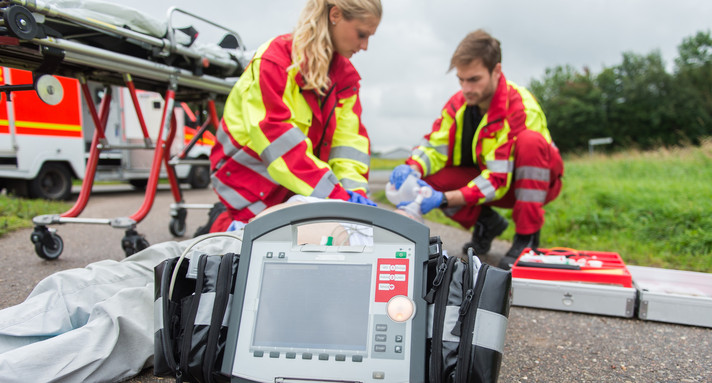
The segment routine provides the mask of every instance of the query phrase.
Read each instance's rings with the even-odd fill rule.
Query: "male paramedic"
[[[459,44],[451,59],[450,70],[455,69],[461,89],[448,100],[431,130],[413,150],[406,163],[395,168],[390,177],[390,183],[399,188],[411,173],[423,178],[417,181],[430,196],[422,200],[420,207],[422,214],[439,207],[448,216],[466,228],[474,227],[471,241],[464,245],[463,252],[472,247],[477,255],[485,255],[490,249],[492,241],[508,227],[508,221],[497,213],[491,206],[511,209],[516,231],[512,245],[498,266],[508,270],[525,247],[538,248],[540,231],[544,222],[544,205],[557,197],[560,191],[563,172],[563,162],[548,130],[544,113],[530,92],[506,79],[502,71],[500,42],[481,29],[468,34]]]

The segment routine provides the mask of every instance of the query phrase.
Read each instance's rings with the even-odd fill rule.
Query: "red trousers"
[[[563,162],[559,152],[555,145],[549,143],[537,132],[526,130],[517,136],[514,149],[514,178],[509,190],[501,199],[485,203],[490,206],[512,209],[512,216],[516,229],[516,233],[524,235],[535,233],[541,229],[544,223],[544,205],[553,200],[559,195],[562,186]],[[470,167],[447,167],[424,179],[429,184],[436,190],[443,191],[456,190],[466,185],[480,174],[479,168]],[[465,206],[445,209],[445,214],[466,228],[472,227],[476,222],[481,210],[481,205],[469,205]],[[549,171],[547,178],[545,170]]]

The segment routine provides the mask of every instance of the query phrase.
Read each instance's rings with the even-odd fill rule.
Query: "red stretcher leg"
[[[109,110],[109,106],[111,102],[111,89],[107,86],[101,101],[99,114],[98,115],[89,88],[85,79],[80,79],[81,88],[92,118],[95,128],[91,145],[90,152],[85,171],[85,175],[79,196],[73,207],[66,212],[60,215],[60,217],[77,217],[83,210],[86,206],[90,195],[99,158],[100,149],[98,147],[100,139],[105,139],[105,135],[104,131],[108,118]]]
[[[169,183],[170,185],[174,200],[176,203],[183,202],[182,194],[178,183],[177,176],[175,170],[173,166],[169,164],[170,158],[170,150],[164,150],[164,154],[163,158]],[[176,119],[172,117],[171,124],[171,130],[166,146],[168,148],[170,148],[177,132],[177,126]]]

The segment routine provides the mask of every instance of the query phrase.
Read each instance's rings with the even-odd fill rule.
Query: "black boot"
[[[489,206],[482,206],[482,209],[474,228],[471,241],[466,243],[463,247],[463,253],[467,254],[468,248],[472,247],[474,251],[475,255],[485,256],[489,251],[493,240],[504,231],[505,231],[509,224],[507,220],[501,216]]]
[[[539,245],[539,240],[540,232],[538,231],[530,235],[515,234],[511,247],[500,261],[499,263],[499,267],[505,270],[509,270],[517,259],[526,248],[536,249]]]
[[[194,232],[194,237],[209,233],[212,226],[220,214],[227,210],[225,206],[222,202],[216,202],[213,207],[209,210],[208,215],[208,219],[207,223],[203,226],[198,227],[195,233]]]

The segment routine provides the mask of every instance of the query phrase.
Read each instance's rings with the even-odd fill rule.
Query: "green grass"
[[[712,272],[712,140],[707,140],[701,146],[648,152],[631,151],[608,156],[601,155],[566,158],[564,183],[561,195],[546,207],[546,219],[541,238],[541,247],[569,247],[584,250],[618,252],[628,264],[707,272]],[[32,226],[31,220],[35,215],[61,213],[71,206],[66,203],[31,200],[0,196],[0,236],[12,230]],[[373,169],[391,169],[404,161],[375,159]],[[437,209],[424,217],[429,220],[457,226]],[[515,232],[511,223],[501,238],[511,240]],[[371,196],[377,201],[386,202],[384,192]],[[511,211],[499,209],[501,213],[511,221]]]
[[[649,152],[628,152],[607,157],[600,156],[573,158],[565,161],[564,187],[559,198],[547,206],[546,222],[542,234],[542,245],[572,247],[580,249],[618,252],[628,264],[712,272],[712,141],[707,141],[700,147]]]
[[[68,203],[64,202],[54,202],[52,201],[16,198],[11,196],[0,195],[0,237],[8,232],[22,228],[32,227],[32,218],[39,215],[48,214],[58,214],[68,210],[72,206]]]
[[[546,221],[541,233],[541,247],[565,247],[595,251],[609,251],[619,253],[627,264],[707,272],[712,272],[712,140],[707,140],[699,147],[664,149],[647,152],[632,151],[606,156],[601,155],[566,158],[564,182],[560,196],[546,207]],[[426,215],[425,219],[455,226],[459,226],[437,210]],[[511,210],[496,209],[510,221],[510,226],[500,238],[511,240],[514,234],[514,226],[511,219]],[[373,198],[386,202],[385,195],[380,193]]]
[[[371,170],[391,170],[397,166],[404,163],[405,159],[387,159],[372,157],[370,164]]]

